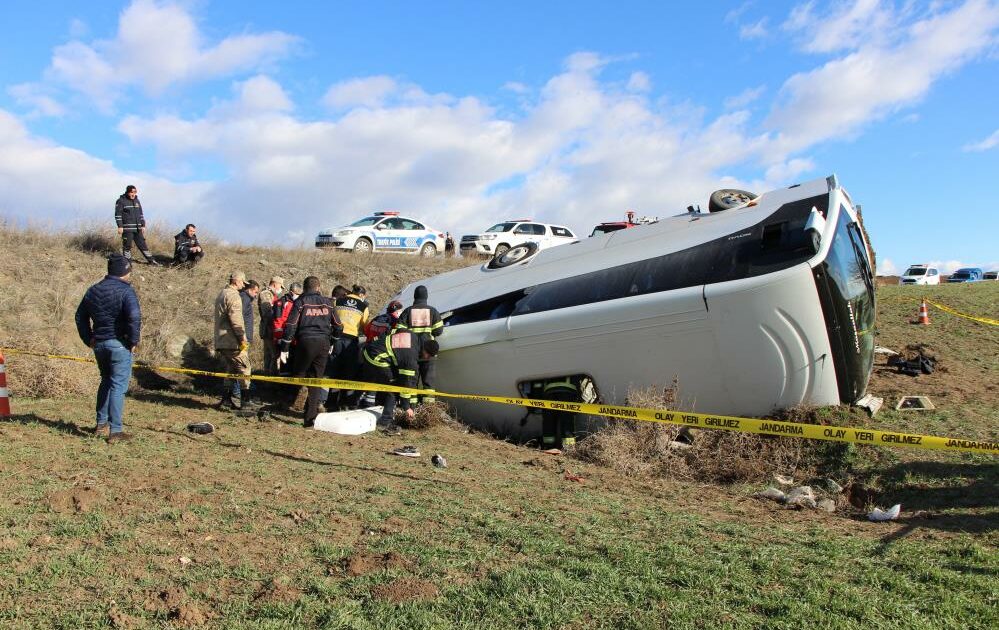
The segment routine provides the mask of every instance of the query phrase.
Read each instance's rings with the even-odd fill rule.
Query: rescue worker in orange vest
[[[440,315],[436,308],[428,304],[428,288],[423,285],[418,285],[414,291],[414,304],[401,312],[397,326],[401,330],[409,330],[423,337],[427,340],[435,340],[444,333],[444,324]],[[435,355],[429,359],[419,361],[419,374],[423,389],[429,390],[427,394],[421,396],[422,402],[430,403],[435,401],[434,392],[436,385],[436,370]]]
[[[362,377],[365,382],[411,388],[415,388],[419,362],[431,360],[438,354],[439,347],[436,341],[431,338],[405,330],[397,329],[368,343],[362,352],[364,363],[362,367]],[[397,430],[394,420],[394,412],[396,401],[396,394],[391,392],[376,392],[376,404],[382,405],[383,409],[380,420],[390,432]],[[411,404],[412,395],[408,394],[400,394],[402,408],[411,419],[414,414]]]

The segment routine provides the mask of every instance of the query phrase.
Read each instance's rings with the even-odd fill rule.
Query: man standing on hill
[[[131,251],[133,242],[137,245],[140,251],[150,265],[160,266],[147,246],[145,239],[145,233],[146,225],[141,204],[137,196],[137,188],[133,185],[128,185],[124,194],[119,197],[115,206],[115,219],[118,233],[122,240],[123,256],[131,261],[132,257]]]
[[[304,282],[304,292],[294,303],[284,328],[279,365],[288,362],[291,343],[296,341],[296,350],[292,373],[293,377],[319,378],[323,376],[332,342],[339,334],[341,326],[333,307],[331,299],[321,295],[320,279],[314,276],[308,276]],[[318,387],[309,387],[304,418],[304,426],[308,428],[313,426],[317,415],[322,389]]]
[[[130,283],[131,263],[123,256],[114,253],[108,260],[106,277],[87,290],[75,314],[78,333],[84,344],[92,348],[100,371],[101,381],[97,393],[95,435],[107,437],[109,443],[131,439],[131,435],[123,432],[123,413],[124,401],[130,380],[133,354],[140,341],[141,315],[138,299]]]
[[[196,232],[196,226],[193,224],[187,224],[183,230],[175,236],[175,247],[173,265],[177,266],[186,264],[189,268],[197,264],[204,255],[204,251],[198,240]]]
[[[260,293],[258,297],[258,309],[260,316],[260,335],[263,345],[264,364],[263,369],[264,374],[271,375],[276,373],[275,366],[277,357],[276,346],[273,336],[274,307],[275,303],[284,291],[284,279],[279,276],[273,276],[268,285]]]
[[[251,370],[248,353],[249,344],[246,337],[243,314],[243,305],[239,291],[246,285],[246,275],[241,272],[233,272],[229,277],[229,282],[216,299],[214,313],[214,346],[217,354],[224,364],[226,372],[237,376],[241,386],[242,402],[240,409],[248,409],[254,405],[251,399],[249,390]],[[231,384],[226,380],[223,384],[222,398],[218,408],[231,410],[237,408],[232,396]]]

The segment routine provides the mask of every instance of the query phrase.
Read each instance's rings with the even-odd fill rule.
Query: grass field
[[[861,481],[880,492],[878,505],[904,504],[901,519],[876,525],[848,505],[833,513],[791,510],[749,497],[766,479],[729,486],[638,477],[496,440],[453,424],[391,438],[380,434],[347,437],[304,431],[295,416],[246,419],[215,411],[212,396],[199,381],[137,377],[127,403],[125,424],[137,440],[112,446],[85,433],[92,424],[92,368],[18,356],[7,361],[15,416],[0,426],[0,628],[163,627],[276,628],[585,628],[816,627],[993,628],[999,626],[999,471],[996,457],[870,447],[836,451],[840,482]],[[999,284],[921,289],[881,287],[877,342],[897,350],[920,343],[939,358],[939,371],[912,379],[877,367],[870,389],[893,406],[900,394],[928,394],[938,408],[932,412],[883,411],[871,420],[848,410],[820,410],[822,420],[991,440],[999,438],[999,330],[931,309],[931,327],[910,325],[920,294],[967,313],[996,317]],[[409,280],[459,264],[378,256],[367,270],[352,257],[274,250],[228,250],[190,277],[171,270],[150,270],[139,288],[149,314],[166,314],[167,324],[149,323],[151,360],[170,361],[166,336],[188,335],[202,345],[206,336],[202,303],[219,290],[221,270],[236,266],[296,277],[316,267],[329,279],[379,278],[372,291],[382,301]],[[0,251],[0,268],[21,309],[0,309],[0,339],[7,345],[55,346],[83,356],[69,317],[86,285],[100,277],[100,256],[35,234],[25,241],[46,249],[50,266],[66,276],[66,289],[17,263],[17,244]],[[220,428],[214,435],[193,436],[183,429],[191,421],[210,421]],[[409,460],[388,453],[402,444],[416,444],[424,457]],[[435,470],[428,461],[432,452],[446,455],[449,467]]]

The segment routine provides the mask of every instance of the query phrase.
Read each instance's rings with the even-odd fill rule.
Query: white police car
[[[317,236],[315,244],[318,249],[328,247],[362,253],[379,252],[417,253],[426,257],[433,257],[444,249],[444,234],[428,227],[422,222],[402,216],[397,212],[385,212],[372,214],[344,227],[320,232]]]

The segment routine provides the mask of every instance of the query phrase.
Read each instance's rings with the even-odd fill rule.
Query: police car
[[[344,227],[320,232],[316,238],[315,244],[318,249],[328,247],[360,253],[381,252],[414,253],[427,257],[433,257],[444,249],[444,234],[428,227],[422,222],[402,216],[397,212],[384,211],[372,214]]]

